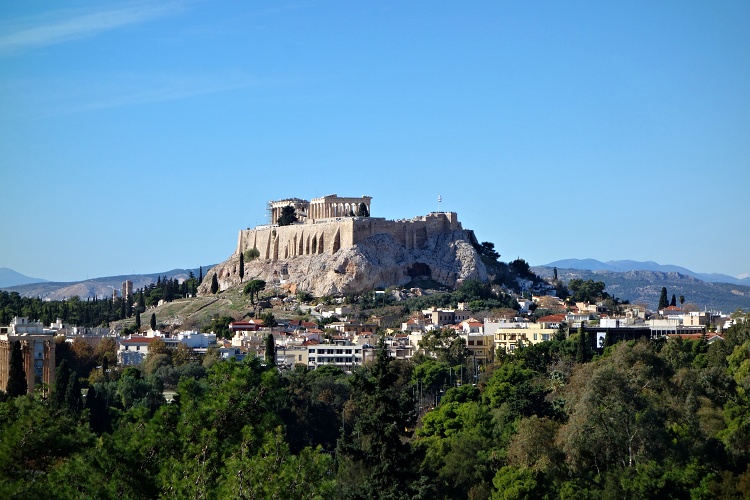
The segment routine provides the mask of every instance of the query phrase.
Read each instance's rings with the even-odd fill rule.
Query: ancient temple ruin
[[[339,197],[336,193],[318,198],[314,198],[310,201],[297,198],[290,198],[282,200],[270,201],[268,205],[269,221],[271,225],[276,224],[285,207],[292,206],[295,210],[296,215],[300,223],[313,223],[320,220],[356,216],[360,213],[360,208],[363,206],[368,217],[370,213],[372,196],[354,197]]]

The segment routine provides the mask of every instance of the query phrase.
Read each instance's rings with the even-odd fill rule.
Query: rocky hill
[[[429,237],[419,248],[408,248],[399,243],[389,234],[374,234],[349,247],[343,247],[332,254],[323,253],[310,255],[300,255],[282,260],[258,259],[245,263],[244,282],[257,278],[265,281],[270,285],[286,288],[289,292],[306,291],[316,296],[357,293],[381,287],[406,285],[416,278],[428,278],[447,287],[454,287],[463,280],[470,279],[488,280],[487,271],[473,245],[473,232],[460,229],[440,233]],[[221,291],[239,285],[239,254],[235,252],[228,260],[214,267],[205,277],[198,293],[209,294],[213,275],[216,274]]]
[[[601,270],[594,271],[574,269],[558,269],[558,277],[566,283],[575,278],[605,282],[607,292],[632,303],[644,304],[652,310],[656,310],[662,287],[666,287],[669,299],[673,294],[677,297],[684,296],[686,304],[692,304],[701,310],[705,308],[730,313],[737,309],[750,310],[750,287],[736,284],[703,281],[694,277],[675,272],[639,271],[616,272]],[[540,276],[551,279],[554,270],[550,267],[538,266],[531,269]]]

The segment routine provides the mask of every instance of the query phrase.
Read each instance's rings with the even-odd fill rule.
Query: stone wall
[[[255,247],[260,253],[259,258],[272,261],[287,260],[298,256],[323,254],[332,255],[342,248],[348,248],[376,234],[387,234],[407,250],[422,249],[429,239],[440,234],[463,229],[455,212],[434,213],[408,220],[388,220],[381,218],[360,217],[346,218],[285,226],[260,226],[253,229],[239,231],[235,255]]]

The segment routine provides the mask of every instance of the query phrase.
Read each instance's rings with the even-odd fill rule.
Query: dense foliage
[[[435,335],[430,346],[437,358],[418,357],[408,362],[391,359],[381,350],[373,363],[349,376],[332,366],[281,371],[252,356],[242,362],[220,361],[214,352],[198,358],[187,349],[173,350],[157,345],[141,367],[93,372],[84,399],[75,366],[67,358],[59,367],[51,395],[7,396],[0,404],[0,497],[13,498],[412,498],[747,498],[750,493],[750,317],[746,316],[728,330],[725,340],[708,345],[705,340],[620,342],[595,352],[581,352],[580,333],[517,350],[515,355],[499,355],[493,364],[472,370],[463,345],[444,332]],[[163,388],[175,389],[174,401],[166,404]]]

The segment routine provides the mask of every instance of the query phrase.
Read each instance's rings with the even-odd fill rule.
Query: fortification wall
[[[284,226],[262,226],[239,232],[236,254],[254,248],[258,250],[260,259],[275,261],[289,259],[297,256],[322,254],[333,255],[342,247],[346,248],[354,244],[353,236],[355,219],[344,219],[342,220]]]
[[[253,229],[240,231],[235,255],[255,247],[259,251],[259,259],[275,261],[289,259],[297,256],[322,254],[333,255],[340,249],[350,247],[375,234],[388,234],[399,244],[408,250],[423,248],[429,238],[443,233],[463,229],[455,213],[434,213],[408,220],[388,220],[380,218],[346,218],[303,224],[297,224],[286,226],[260,226]]]
[[[429,238],[444,233],[463,229],[455,213],[450,212],[445,213],[441,212],[406,220],[389,220],[378,218],[368,218],[358,219],[354,226],[354,244],[376,234],[389,234],[399,244],[408,250],[423,248]]]

